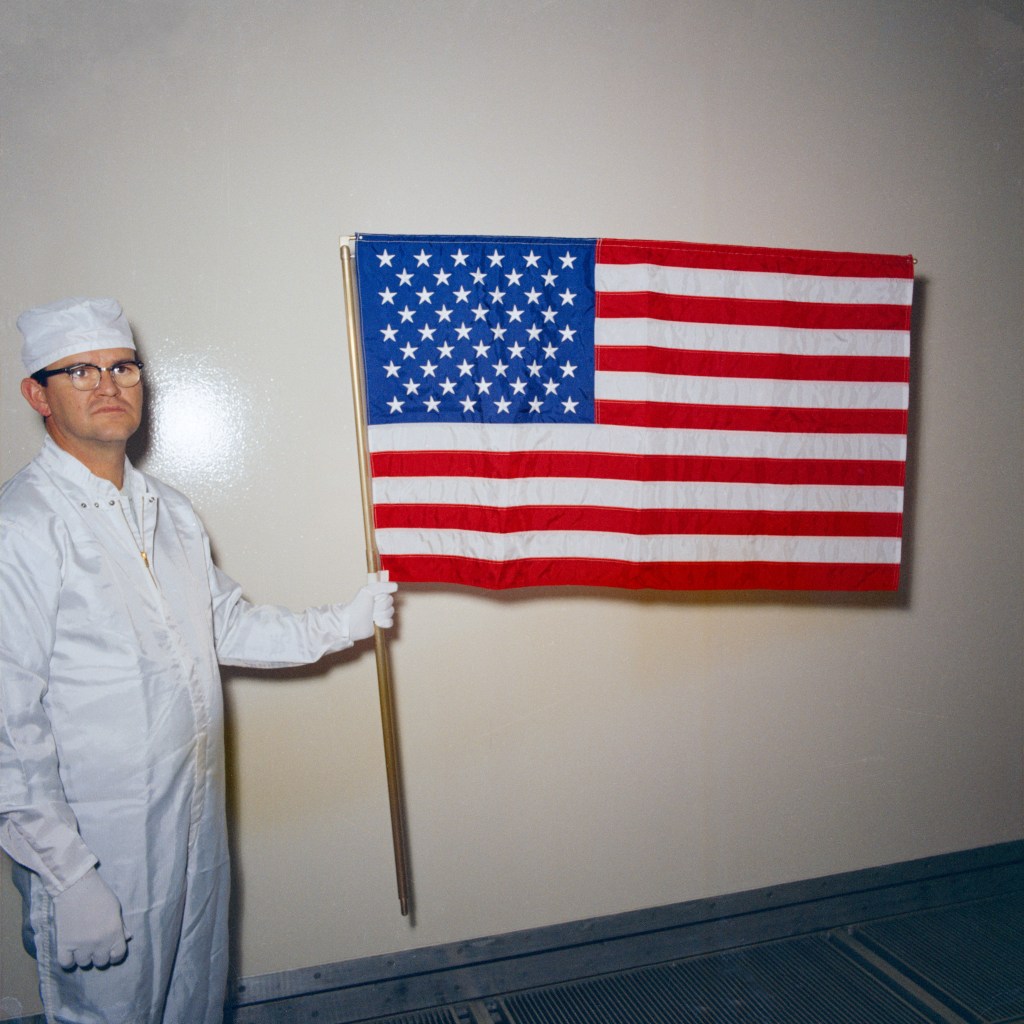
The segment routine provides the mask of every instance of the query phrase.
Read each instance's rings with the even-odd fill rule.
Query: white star
[[[507,376],[508,365],[500,361],[496,364],[492,364],[492,368],[494,371],[496,376]]]
[[[387,288],[382,292],[377,293],[381,296],[382,304],[394,304],[394,298],[396,293]]]
[[[560,384],[549,377],[549,380],[543,384],[546,393],[549,394],[556,394],[559,388]]]
[[[436,365],[429,361],[420,367],[421,371],[425,377],[429,376],[432,377],[436,376]]]
[[[425,249],[421,249],[421,252],[415,256],[415,258],[419,267],[428,266],[431,258],[431,256],[425,252]]]
[[[460,376],[468,376],[472,374],[473,366],[464,359],[462,363],[457,366]]]
[[[549,270],[542,278],[547,287],[553,287],[557,280],[557,276],[553,272]]]
[[[471,311],[474,313],[475,320],[485,320],[488,309],[481,304],[477,304],[479,305]]]
[[[498,303],[502,302],[505,292],[504,292],[497,288],[496,288],[489,293],[491,297],[493,303]]]
[[[527,332],[528,336],[531,341],[537,341],[540,337],[542,333],[542,329],[536,325],[532,325]]]
[[[517,377],[517,379],[511,383],[511,387],[513,394],[518,395],[525,394],[527,385],[525,381],[523,381],[521,377]]]
[[[404,402],[395,397],[388,404],[391,414],[401,413],[403,408]]]
[[[438,285],[447,285],[450,279],[451,274],[442,269],[437,272],[434,275]]]
[[[525,348],[516,341],[508,350],[511,358],[521,358]]]
[[[530,252],[525,258],[526,266],[536,268],[539,263],[540,256],[534,253],[532,248]]]
[[[390,253],[385,249],[382,253],[378,254],[379,264],[381,266],[391,266],[394,255]]]
[[[413,275],[408,270],[404,269],[397,275],[400,285],[410,285],[412,281]]]
[[[453,347],[447,341],[438,347],[439,358],[451,358]]]
[[[456,389],[456,383],[447,378],[439,385],[443,394],[448,395],[453,394]]]
[[[566,289],[560,296],[563,305],[572,305],[575,294]]]
[[[476,285],[481,285],[485,282],[486,276],[483,270],[478,268],[478,269],[470,273]]]
[[[460,404],[463,406],[463,411],[467,413],[475,411],[476,405],[476,401],[468,397],[465,397]]]
[[[522,274],[516,270],[512,270],[511,272],[505,275],[507,279],[509,286],[519,285],[521,280]]]
[[[560,367],[563,377],[569,376],[570,377],[574,377],[575,371],[578,367],[566,361],[567,362]]]
[[[459,340],[468,340],[470,336],[471,330],[464,322],[456,329],[456,335]]]
[[[531,400],[529,404],[531,412],[538,414],[541,412],[543,402],[539,398],[535,398]]]
[[[542,315],[546,323],[554,322],[557,314],[555,310],[549,305],[547,310],[542,311]]]
[[[387,377],[397,377],[399,372],[399,366],[392,361],[389,362],[389,363],[383,366]]]
[[[485,345],[482,340],[474,346],[474,350],[479,358],[485,358],[489,352],[489,346]]]
[[[418,394],[419,390],[420,384],[410,378],[410,379],[405,382],[404,387],[408,395]]]
[[[565,269],[573,269],[576,257],[570,255],[569,251],[567,250],[566,254],[559,258],[562,266]]]
[[[457,302],[468,302],[470,292],[463,286],[453,293]]]
[[[544,353],[547,359],[554,359],[557,354],[557,350],[554,345],[549,342],[542,350]]]
[[[523,313],[523,311],[519,310],[517,306],[513,306],[508,312],[510,322],[521,322]]]
[[[411,310],[407,304],[404,309],[398,312],[401,318],[403,323],[411,322],[415,315],[415,311]]]
[[[432,340],[437,329],[425,324],[423,327],[419,329],[422,340],[427,341]]]
[[[401,350],[404,359],[414,359],[417,348],[412,346],[407,342],[405,346]]]
[[[432,297],[433,292],[427,290],[424,286],[417,294],[419,298],[420,304],[429,303]]]
[[[440,403],[435,397],[431,396],[424,403],[428,412],[438,412]]]
[[[395,340],[398,331],[390,324],[385,328],[380,330],[384,336],[383,340],[386,342]]]
[[[533,288],[524,294],[529,303],[538,303],[542,293]]]
[[[567,325],[560,333],[563,341],[571,342],[574,338],[576,331]]]
[[[465,266],[468,259],[468,255],[463,253],[460,248],[456,253],[452,254],[455,266]]]
[[[485,379],[480,379],[475,382],[479,394],[489,393],[493,383]]]
[[[497,340],[502,340],[508,329],[498,325],[491,327],[493,337]]]
[[[542,366],[535,361],[531,364],[526,367],[529,372],[531,376],[538,376],[542,369]]]
[[[440,322],[441,321],[445,321],[450,322],[451,318],[451,311],[444,305],[436,310]]]
[[[491,267],[498,266],[502,264],[504,257],[505,256],[500,254],[496,248],[493,253],[487,257],[490,261]]]
[[[565,414],[575,413],[578,402],[570,398],[562,402]]]
[[[503,397],[496,402],[496,412],[508,414],[511,402]]]

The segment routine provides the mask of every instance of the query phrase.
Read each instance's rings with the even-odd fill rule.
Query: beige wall
[[[223,564],[255,598],[299,607],[349,595],[365,573],[337,241],[353,230],[600,235],[914,253],[918,261],[906,586],[898,597],[570,593],[492,595],[408,587],[391,649],[405,768],[416,912],[412,921],[398,913],[372,655],[341,658],[322,671],[229,679],[240,973],[250,975],[633,909],[1009,840],[1022,830],[1021,561],[1022,226],[1019,4],[960,0],[872,0],[839,6],[812,0],[565,0],[374,2],[315,0],[3,0],[0,6],[2,477],[34,455],[41,429],[18,395],[17,312],[66,294],[116,294],[126,305],[150,368],[152,420],[143,466],[192,494]],[[0,906],[0,1011],[36,1005],[7,878]]]

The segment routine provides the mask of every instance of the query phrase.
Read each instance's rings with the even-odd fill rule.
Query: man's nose
[[[101,369],[100,374],[100,379],[97,390],[105,394],[111,395],[120,393],[120,389],[114,379],[110,369]]]

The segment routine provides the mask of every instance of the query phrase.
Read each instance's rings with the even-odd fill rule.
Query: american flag
[[[374,528],[382,566],[397,581],[454,583],[490,588],[563,585],[666,589],[895,590],[899,580],[907,424],[912,257],[650,241],[527,237],[359,235],[355,247],[367,407]]]

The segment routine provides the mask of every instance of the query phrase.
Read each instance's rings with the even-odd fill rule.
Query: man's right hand
[[[124,927],[120,903],[112,891],[93,868],[78,881],[53,899],[57,941],[57,956],[60,966],[67,970],[89,966],[102,967],[122,962],[127,954],[127,941],[130,937]]]

